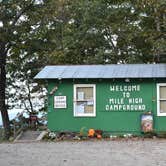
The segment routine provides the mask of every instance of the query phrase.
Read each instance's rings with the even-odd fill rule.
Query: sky
[[[11,120],[15,118],[17,114],[18,113],[22,112],[22,109],[14,109],[12,110],[11,110],[7,113],[9,113],[9,119]],[[0,125],[2,125],[2,118],[0,113]]]
[[[16,118],[17,114],[23,112],[23,110],[21,109],[12,109],[14,110],[10,110],[8,111],[9,115],[9,119],[11,120],[15,118]],[[2,118],[0,113],[0,127],[2,124]],[[38,116],[40,119],[43,115],[43,113],[39,113]],[[23,116],[27,118],[28,116],[26,112],[24,112]],[[46,122],[47,121],[43,122],[46,123]]]

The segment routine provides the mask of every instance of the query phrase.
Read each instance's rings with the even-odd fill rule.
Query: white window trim
[[[166,83],[158,83],[157,86],[157,116],[166,116],[166,113],[161,113],[160,110],[160,87],[162,86],[166,86]]]
[[[73,105],[74,111],[73,109],[74,117],[96,117],[96,85],[94,84],[74,84],[74,90],[73,94],[74,96]],[[77,87],[93,87],[93,94],[94,100],[93,98],[94,104],[94,108],[93,113],[89,114],[91,113],[77,114],[76,113],[76,104],[77,100],[76,95],[76,91]]]

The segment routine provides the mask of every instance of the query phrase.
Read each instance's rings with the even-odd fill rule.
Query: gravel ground
[[[122,140],[124,141],[91,141],[75,142],[77,141],[71,142],[53,142],[25,143],[15,143],[11,144],[5,143],[0,144],[0,166],[166,166],[166,140],[154,140],[150,140],[128,141]]]

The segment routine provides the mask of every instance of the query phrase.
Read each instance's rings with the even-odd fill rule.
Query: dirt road
[[[61,142],[51,143],[47,142],[33,143],[18,143],[8,144],[6,143],[0,144],[0,166],[166,166],[166,140],[143,140],[139,141],[96,141],[74,142]]]

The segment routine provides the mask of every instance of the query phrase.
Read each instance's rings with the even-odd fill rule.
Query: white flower
[[[56,137],[56,133],[52,132],[50,132],[49,135],[50,138],[52,139]]]

